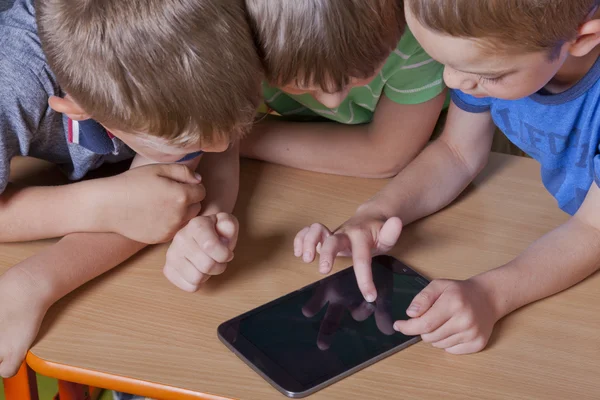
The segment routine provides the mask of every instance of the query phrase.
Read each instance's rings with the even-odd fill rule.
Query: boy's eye
[[[480,76],[478,77],[481,84],[482,83],[486,83],[491,84],[498,83],[501,79],[502,81],[503,76],[496,77],[492,78],[488,77]]]

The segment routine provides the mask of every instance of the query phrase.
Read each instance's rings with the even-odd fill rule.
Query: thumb
[[[397,217],[392,217],[387,220],[382,227],[379,233],[376,247],[379,252],[385,253],[389,251],[394,247],[398,240],[402,231],[403,225],[401,220]]]
[[[414,298],[406,312],[409,317],[416,318],[421,316],[430,309],[447,287],[448,282],[443,280],[434,280],[418,294]]]
[[[170,179],[177,182],[187,184],[199,184],[201,181],[201,177],[199,174],[195,173],[187,166],[183,164],[178,164],[175,163],[171,164],[159,164],[159,171],[158,175],[165,178]]]
[[[226,244],[230,251],[234,251],[237,241],[239,228],[239,224],[237,219],[234,215],[226,213],[220,213],[216,215],[217,220],[215,226],[216,231]]]

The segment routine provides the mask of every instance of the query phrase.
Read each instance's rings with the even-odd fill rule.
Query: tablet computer
[[[430,282],[400,261],[390,256],[378,256],[373,258],[372,271],[378,294],[376,302],[369,303],[364,300],[359,290],[352,267],[348,268],[223,323],[218,329],[218,336],[224,344],[279,391],[290,397],[298,398],[307,396],[418,341],[420,337],[409,337],[393,330],[393,321],[408,318],[405,311],[414,297]]]

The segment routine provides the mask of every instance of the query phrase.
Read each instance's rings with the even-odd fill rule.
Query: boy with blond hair
[[[267,119],[257,125],[242,143],[242,153],[247,156],[312,171],[373,178],[394,176],[415,157],[430,139],[445,100],[441,65],[434,61],[419,45],[410,31],[406,30],[402,4],[396,0],[308,0],[302,1],[246,0],[249,17],[266,73],[262,94],[266,104],[281,117]]]
[[[241,0],[127,0],[38,0],[16,0],[11,4],[1,3],[0,22],[0,240],[9,242],[68,235],[54,245],[8,270],[0,279],[0,377],[14,375],[35,337],[47,309],[61,297],[91,279],[124,261],[149,243],[163,242],[175,237],[167,255],[164,272],[168,279],[184,290],[195,291],[209,276],[221,273],[232,256],[237,236],[237,222],[231,214],[238,191],[238,139],[252,123],[260,98],[261,69]],[[14,156],[30,156],[45,159],[61,167],[74,180],[105,163],[131,158],[137,152],[130,171],[118,176],[54,187],[17,187],[9,183],[10,163]],[[204,152],[199,172],[208,171],[202,178],[194,172]]]
[[[398,239],[402,226],[439,210],[454,200],[486,164],[495,127],[499,127],[513,143],[541,163],[541,179],[561,209],[572,216],[567,222],[541,238],[515,259],[502,266],[463,281],[435,280],[415,298],[407,312],[411,320],[396,322],[395,328],[406,335],[420,335],[424,341],[455,354],[478,352],[486,346],[494,326],[500,318],[525,305],[567,289],[597,271],[600,266],[600,77],[600,17],[598,0],[405,0],[405,8],[408,25],[425,50],[445,66],[444,80],[452,90],[452,103],[443,134],[371,200],[361,206],[353,217],[332,233],[319,223],[301,231],[296,240],[296,252],[313,251],[320,242],[322,272],[328,272],[336,254],[352,252],[360,289],[367,300],[375,300],[377,295],[370,272],[370,253],[388,251]]]

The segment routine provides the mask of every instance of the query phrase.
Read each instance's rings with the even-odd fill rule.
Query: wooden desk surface
[[[221,322],[320,278],[315,266],[307,266],[294,259],[291,248],[294,235],[304,225],[318,220],[334,226],[352,214],[357,205],[374,193],[384,182],[318,175],[254,162],[244,162],[241,194],[237,211],[243,229],[235,260],[225,274],[210,281],[206,288],[195,294],[187,294],[170,285],[161,274],[165,246],[154,247],[62,300],[49,313],[27,361],[41,373],[88,383],[105,383],[105,387],[123,389],[136,387],[140,393],[165,398],[211,398],[215,396],[256,400],[284,398],[220,343],[215,330]],[[600,274],[596,275],[569,291],[520,310],[499,323],[488,349],[474,356],[452,356],[421,342],[312,396],[316,399],[529,399],[600,398],[598,367],[600,356]],[[567,220],[541,185],[538,166],[533,160],[495,154],[486,170],[464,197],[448,209],[406,229],[393,254],[430,277],[466,278],[510,260],[545,232]],[[0,245],[0,271],[31,254],[50,242]],[[342,258],[335,269],[350,265],[350,261]]]

